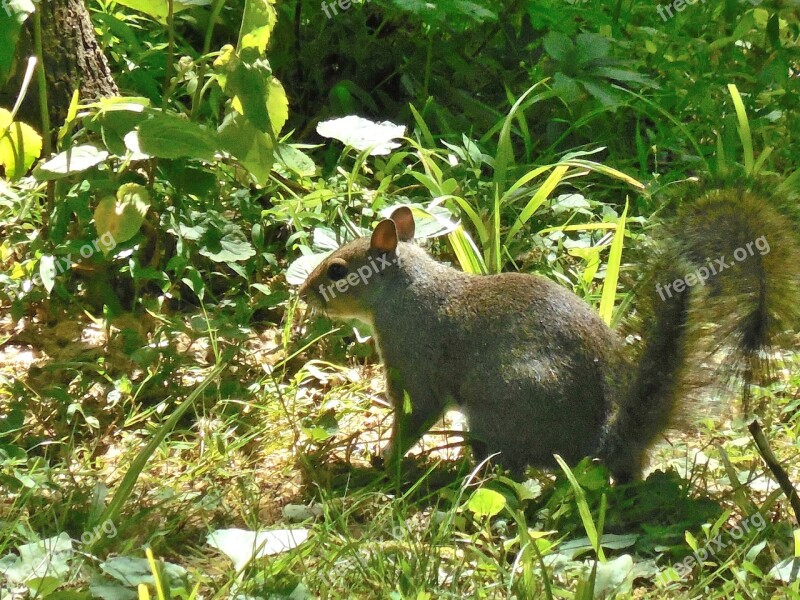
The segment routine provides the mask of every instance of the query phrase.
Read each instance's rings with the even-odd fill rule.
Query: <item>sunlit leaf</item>
[[[506,507],[506,500],[504,496],[498,492],[487,488],[480,488],[473,493],[466,505],[467,509],[471,512],[478,518],[495,516]]]
[[[248,564],[251,560],[281,553],[291,550],[306,541],[310,531],[304,528],[290,529],[282,529],[267,531],[253,531],[235,528],[213,531],[207,538],[207,544],[217,549],[229,557],[238,571]]]
[[[139,184],[129,183],[121,186],[117,192],[116,196],[107,196],[100,201],[94,213],[95,225],[98,235],[102,238],[114,240],[114,245],[125,242],[133,237],[139,231],[150,205],[150,198],[148,190]]]
[[[401,145],[391,141],[405,135],[405,126],[396,124],[386,121],[380,123],[352,115],[320,122],[316,129],[317,133],[323,137],[336,139],[360,151],[371,149],[370,155],[386,155]]]
[[[264,185],[269,179],[273,162],[273,144],[272,139],[269,135],[258,130],[250,121],[240,114],[230,114],[219,128],[219,138],[222,148],[238,160],[240,164],[252,174],[258,183]]]
[[[288,118],[288,99],[284,88],[280,82],[275,77],[271,77],[268,81],[267,110],[274,134],[278,136]]]
[[[63,178],[73,174],[85,171],[105,161],[109,156],[108,152],[91,145],[79,145],[57,155],[35,169],[34,175],[40,180],[57,179]]]
[[[42,138],[32,127],[19,121],[13,122],[11,113],[4,109],[0,109],[0,133],[5,132],[0,139],[0,165],[5,166],[6,178],[11,179],[17,179],[26,173],[41,153],[42,147]]]
[[[255,48],[262,54],[268,43],[277,18],[273,0],[246,0],[237,49]]]
[[[139,149],[148,155],[163,158],[178,158],[182,157],[209,160],[213,159],[218,146],[215,133],[210,131],[199,125],[177,115],[168,113],[158,113],[142,122],[137,128]]]

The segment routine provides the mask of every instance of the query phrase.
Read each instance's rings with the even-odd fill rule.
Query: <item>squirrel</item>
[[[556,453],[571,465],[588,456],[601,459],[617,484],[640,478],[648,449],[671,422],[693,372],[709,357],[702,352],[724,351],[724,364],[750,381],[763,371],[765,352],[798,323],[798,245],[791,219],[764,196],[743,190],[727,189],[708,192],[683,206],[667,228],[656,259],[649,261],[638,289],[636,328],[640,343],[626,343],[627,336],[613,330],[577,295],[543,276],[518,273],[471,275],[440,263],[413,242],[415,226],[411,209],[402,206],[378,223],[371,235],[351,241],[329,255],[308,277],[298,292],[309,305],[335,318],[355,318],[371,326],[385,370],[387,395],[396,412],[391,437],[378,463],[398,462],[451,405],[465,414],[474,458],[480,460],[497,453],[496,461],[517,475],[527,467],[554,468]]]

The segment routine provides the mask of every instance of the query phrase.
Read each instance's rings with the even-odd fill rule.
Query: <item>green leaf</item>
[[[205,246],[200,249],[200,254],[207,257],[216,262],[235,262],[248,260],[257,253],[242,231],[237,225],[228,222],[221,231],[212,230],[207,233]]]
[[[137,127],[137,134],[139,149],[150,156],[172,159],[182,157],[201,159],[212,161],[218,148],[218,141],[215,134],[201,126],[175,114],[167,113],[158,113],[143,122]]]
[[[39,267],[39,274],[43,284],[49,295],[54,286],[56,274],[56,258],[50,255],[43,255],[40,260]]]
[[[76,173],[85,171],[104,161],[109,156],[108,152],[91,145],[79,145],[57,155],[35,169],[34,175],[40,180],[47,180],[60,179]]]
[[[288,116],[288,101],[280,83],[273,84],[272,71],[267,59],[256,59],[248,62],[237,57],[228,62],[228,72],[224,88],[226,93],[233,98],[232,107],[238,112],[246,116],[261,131],[274,134],[280,131]],[[272,124],[271,119],[273,112],[279,123]],[[270,103],[270,95],[274,89],[275,97]]]
[[[268,82],[267,111],[275,136],[279,135],[288,118],[288,98],[284,88],[277,78],[271,77]]]
[[[307,155],[300,150],[288,144],[278,144],[275,149],[275,159],[289,170],[303,177],[312,177],[316,172],[316,166],[313,160]]]
[[[544,37],[543,46],[547,54],[559,62],[567,62],[571,60],[575,52],[575,46],[570,38],[563,33],[556,31],[551,31]]]
[[[616,231],[611,246],[601,298],[599,311],[600,317],[604,320],[606,324],[611,325],[618,278],[620,270],[622,252],[626,227],[626,221],[628,206],[627,200],[624,210],[618,221]]]
[[[474,492],[467,503],[467,509],[471,512],[478,518],[496,516],[506,505],[506,498],[498,492],[487,488],[480,488]]]
[[[53,577],[65,582],[70,570],[69,563],[74,554],[72,542],[68,534],[62,532],[57,536],[22,545],[17,548],[18,556],[14,554],[7,554],[1,560],[4,578],[13,583],[22,584],[36,578]]]
[[[286,552],[305,542],[309,535],[309,530],[305,528],[285,529],[279,529],[268,531],[253,531],[234,528],[213,531],[207,538],[207,544],[223,553],[230,558],[237,572],[242,570],[251,560]]]
[[[456,229],[448,234],[448,238],[455,254],[462,269],[467,273],[480,274],[487,274],[489,270],[475,243],[463,227],[460,224]]]
[[[544,82],[539,81],[528,88],[513,105],[504,119],[503,125],[500,131],[497,150],[495,158],[494,181],[496,185],[496,194],[502,194],[505,184],[506,173],[510,165],[515,163],[513,148],[511,141],[511,127],[517,113],[523,105],[530,94]],[[531,102],[534,103],[547,97],[550,95],[546,92],[531,99]]]
[[[35,9],[34,3],[30,0],[3,0],[0,12],[0,89],[5,84],[13,70],[14,61],[16,56],[16,49],[22,25],[29,15],[33,13]]]
[[[259,184],[264,185],[268,181],[273,163],[273,144],[272,139],[269,135],[258,130],[250,121],[240,114],[228,115],[219,130],[219,138],[222,148],[238,160],[240,164],[250,172]]]
[[[23,122],[13,122],[11,113],[4,109],[0,109],[0,154],[0,165],[4,165],[7,179],[17,179],[24,175],[41,153],[42,147],[42,138],[33,128]]]
[[[583,94],[581,86],[572,78],[561,72],[556,72],[553,78],[553,90],[557,93],[559,97],[568,102],[573,102],[579,100]]]
[[[94,212],[95,226],[99,237],[106,239],[110,236],[114,243],[103,250],[108,252],[111,248],[132,238],[140,229],[150,205],[150,198],[148,190],[139,184],[130,183],[122,185],[118,190],[116,197],[108,196],[101,200]]]
[[[527,204],[514,224],[508,232],[506,238],[506,244],[510,243],[513,238],[541,205],[555,188],[560,183],[570,167],[563,165],[558,165],[553,170],[542,185],[539,188]],[[538,170],[534,169],[534,172]]]
[[[144,558],[117,556],[107,560],[100,565],[102,571],[125,585],[134,587],[143,584],[151,586],[155,584],[154,576],[148,560]],[[181,585],[183,580],[187,577],[187,571],[179,565],[167,562],[162,562],[162,574],[166,577],[168,585],[173,588]]]
[[[749,122],[744,104],[735,84],[728,84],[728,89],[733,102],[737,117],[737,129],[743,148],[745,172],[750,175],[754,172],[754,155],[752,139]]]
[[[275,25],[277,17],[274,6],[274,0],[245,0],[245,5],[239,37],[237,50],[248,48],[256,48],[262,55],[269,41],[271,33]]]
[[[105,145],[110,151],[119,156],[125,156],[128,150],[124,141],[124,137],[131,132],[148,117],[146,105],[141,103],[132,101],[118,104],[112,104],[102,108],[97,114],[96,120],[100,127],[100,131]]]
[[[602,59],[608,57],[610,50],[610,44],[608,39],[601,35],[593,33],[582,33],[577,35],[575,42],[575,46],[577,49],[579,63],[584,64],[590,61]]]
[[[166,24],[169,10],[168,2],[165,0],[117,0],[117,3],[143,13],[153,18],[162,24]],[[192,6],[202,6],[211,4],[211,0],[190,0],[186,1],[174,0],[173,5],[173,12],[177,13],[186,9]]]
[[[572,471],[565,462],[561,456],[555,453],[554,457],[565,474],[573,491],[581,520],[590,542],[595,550],[597,557],[603,562],[605,562],[605,558],[598,533],[598,529],[592,519],[591,511],[587,502],[585,494]]]
[[[33,592],[33,596],[42,598],[51,597],[57,588],[65,582],[58,578],[52,577],[39,577],[26,581],[26,586]]]

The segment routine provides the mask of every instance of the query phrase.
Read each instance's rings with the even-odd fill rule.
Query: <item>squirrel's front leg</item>
[[[400,376],[396,369],[387,369],[387,394],[394,408],[394,419],[390,441],[384,449],[377,463],[381,466],[392,469],[397,467],[405,454],[430,428],[442,414],[444,407],[444,403],[436,399],[428,390],[418,389],[409,390],[403,384]]]

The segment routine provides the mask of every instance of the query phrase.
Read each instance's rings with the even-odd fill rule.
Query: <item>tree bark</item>
[[[51,120],[55,124],[61,124],[65,118],[74,89],[80,89],[80,100],[91,100],[120,94],[107,62],[96,39],[88,11],[81,0],[42,0],[36,9],[41,10],[43,47]]]
[[[53,128],[60,127],[64,122],[74,90],[78,89],[82,102],[120,94],[108,63],[97,41],[88,11],[81,0],[39,0],[35,7],[41,16],[44,66],[47,84],[47,96],[50,119]],[[17,74],[6,87],[8,96],[15,95],[19,88],[25,59],[35,53],[33,41],[33,17],[30,17],[24,26],[17,51]],[[42,125],[39,113],[38,95],[35,82],[29,90],[21,115],[29,122]]]

